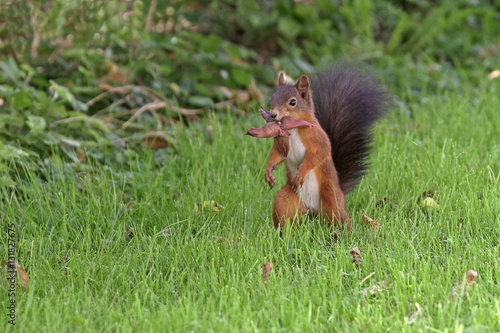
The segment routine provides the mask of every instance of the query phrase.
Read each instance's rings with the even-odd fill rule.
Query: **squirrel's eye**
[[[290,106],[295,106],[296,104],[296,99],[291,99],[289,103]]]

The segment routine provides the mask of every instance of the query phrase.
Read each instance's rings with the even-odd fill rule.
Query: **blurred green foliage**
[[[168,137],[169,126],[177,121],[192,118],[208,109],[241,111],[255,106],[272,91],[277,72],[283,70],[295,76],[343,59],[369,64],[400,99],[401,103],[418,101],[425,92],[454,88],[470,89],[464,82],[475,84],[499,66],[500,46],[500,4],[494,1],[476,0],[441,1],[413,0],[402,1],[336,0],[273,1],[269,0],[187,1],[121,1],[33,0],[24,2],[6,0],[0,6],[0,170],[13,174],[22,174],[22,167],[37,167],[43,159],[56,152],[79,168],[88,159],[110,163],[127,163],[127,156],[141,149],[141,138],[152,131],[161,131],[175,150],[174,139]]]

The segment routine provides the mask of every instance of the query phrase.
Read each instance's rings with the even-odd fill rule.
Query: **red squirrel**
[[[314,126],[303,126],[286,130],[289,136],[278,134],[274,141],[265,171],[265,181],[272,188],[276,182],[273,172],[278,164],[284,162],[286,166],[286,183],[276,194],[273,206],[273,221],[276,228],[284,227],[288,218],[292,224],[295,218],[307,212],[315,215],[320,214],[330,226],[345,227],[350,231],[350,219],[345,209],[345,195],[357,186],[367,167],[366,159],[369,151],[371,139],[370,130],[375,121],[385,114],[390,102],[390,95],[373,76],[351,65],[344,64],[329,69],[314,76],[310,82],[306,75],[302,75],[295,85],[286,82],[283,73],[279,75],[277,91],[271,96],[269,116],[280,124],[285,117],[306,122]],[[280,141],[288,139],[287,154],[280,148]]]

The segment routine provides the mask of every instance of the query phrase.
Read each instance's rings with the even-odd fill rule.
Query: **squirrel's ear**
[[[310,84],[307,76],[306,75],[302,75],[297,82],[295,86],[298,91],[302,97],[304,99],[309,92],[309,90]]]
[[[278,80],[278,86],[280,86],[284,84],[285,84],[285,80],[284,73],[282,72],[280,72]]]

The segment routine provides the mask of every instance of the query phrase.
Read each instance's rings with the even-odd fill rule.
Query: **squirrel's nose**
[[[270,114],[270,115],[274,120],[277,116],[277,114]]]

